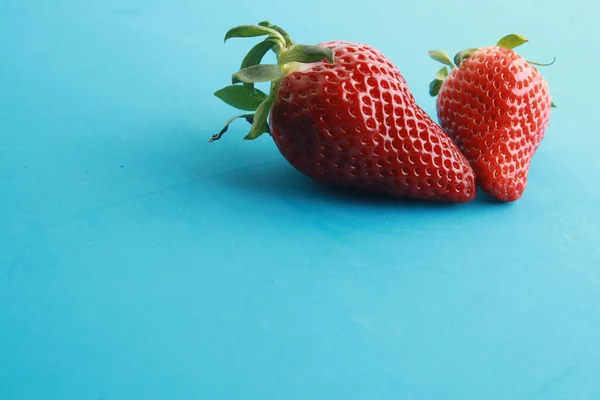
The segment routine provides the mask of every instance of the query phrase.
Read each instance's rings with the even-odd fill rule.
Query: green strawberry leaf
[[[452,68],[454,67],[454,65],[446,52],[442,50],[431,50],[429,51],[428,52],[429,56],[435,60]]]
[[[436,79],[443,81],[448,75],[448,71],[447,67],[443,66],[440,70],[436,72]]]
[[[334,64],[334,51],[330,49],[321,46],[301,45],[295,45],[290,48],[280,53],[278,57],[278,63],[281,65],[292,62],[310,63],[322,61],[323,59],[327,59],[330,63]]]
[[[277,44],[272,38],[268,38],[263,41],[255,45],[248,53],[242,61],[240,69],[244,69],[248,67],[260,64],[263,58],[270,49],[274,48]],[[254,89],[254,83],[245,83],[244,85],[247,89],[252,90]]]
[[[469,48],[460,52],[455,55],[454,60],[455,64],[459,67],[462,62],[467,59],[474,53],[478,50],[480,49],[476,48]]]
[[[552,100],[551,104],[551,108],[558,108],[558,107]]]
[[[284,74],[283,70],[278,65],[270,64],[261,64],[248,67],[240,70],[233,74],[232,79],[233,84],[241,82],[247,83],[251,83],[273,81],[281,79]]]
[[[556,57],[554,57],[552,61],[549,63],[541,63],[528,60],[527,61],[528,63],[533,65],[546,67],[549,66],[553,65],[556,61]]]
[[[242,115],[238,115],[233,117],[228,120],[222,130],[218,133],[213,135],[209,140],[209,142],[212,142],[220,139],[227,131],[231,123],[240,118],[245,118],[249,123],[253,123],[254,118],[254,114],[244,114]]]
[[[434,97],[438,95],[439,91],[441,88],[443,81],[442,81],[438,79],[435,79],[431,81],[429,87],[429,92],[430,96]]]
[[[448,75],[448,70],[446,66],[445,66],[440,69],[440,70],[436,72],[435,79],[430,82],[429,89],[429,94],[433,97],[437,96],[444,80]]]
[[[269,35],[280,35],[278,32],[268,27],[257,25],[243,25],[232,28],[228,31],[225,36],[225,41],[231,38],[241,38],[262,36]]]
[[[261,61],[268,51],[276,45],[273,41],[267,38],[263,41],[255,45],[247,54],[243,60],[241,64],[241,69],[260,64]]]
[[[226,33],[224,41],[226,41],[231,38],[239,38],[252,37],[263,36],[268,35],[269,38],[273,40],[277,47],[274,49],[277,53],[282,50],[286,47],[286,40],[282,34],[278,30],[263,26],[257,25],[242,25],[231,29]]]
[[[262,21],[257,25],[273,29],[280,33],[284,38],[287,46],[291,46],[295,44],[295,43],[287,32],[279,26],[271,24],[269,21]]]
[[[266,99],[267,95],[263,92],[257,89],[250,90],[244,86],[238,85],[231,85],[223,88],[214,93],[216,97],[217,97],[227,104],[238,109],[248,111],[255,111],[262,102]]]
[[[257,138],[264,133],[269,131],[267,120],[268,115],[271,108],[274,102],[274,97],[269,97],[263,101],[257,109],[254,115],[252,126],[250,132],[243,138],[246,140],[253,140]]]
[[[529,41],[528,39],[521,35],[517,34],[510,34],[505,36],[498,41],[496,45],[499,47],[501,47],[509,49],[513,49]]]

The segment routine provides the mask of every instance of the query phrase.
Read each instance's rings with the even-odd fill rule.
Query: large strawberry
[[[455,66],[444,51],[430,51],[431,57],[451,67],[450,73],[445,66],[436,75],[430,86],[430,95],[437,96],[437,111],[439,122],[444,130],[458,145],[473,167],[479,184],[485,192],[499,200],[509,202],[519,199],[525,189],[531,160],[543,137],[549,122],[550,110],[553,105],[547,83],[533,65],[545,65],[527,61],[512,49],[528,41],[523,36],[511,34],[501,39],[496,46],[468,49],[458,53],[454,58]]]
[[[296,45],[280,27],[265,23],[234,28],[227,33],[226,40],[231,37],[268,36],[265,40],[254,47],[243,61],[241,70],[233,74],[233,84],[214,93],[231,106],[255,112],[232,118],[220,133],[212,137],[211,141],[218,139],[235,118],[243,117],[253,124],[246,139],[253,139],[269,131],[282,155],[299,171],[319,181],[382,192],[392,195],[457,202],[467,202],[475,197],[475,178],[470,165],[450,139],[415,102],[404,79],[396,67],[378,51],[370,46],[340,41],[329,42],[314,46]],[[277,55],[277,65],[259,64],[263,56],[271,48]],[[254,88],[253,83],[271,81],[270,93],[266,94]]]

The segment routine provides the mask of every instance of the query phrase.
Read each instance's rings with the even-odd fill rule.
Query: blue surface
[[[600,168],[596,76],[599,67],[597,5],[580,1],[548,1],[540,8],[531,1],[507,0],[496,5],[474,1],[393,2],[371,1],[368,9],[340,2],[311,1],[250,4],[188,0],[0,1],[0,400],[141,399],[600,399]],[[557,104],[547,135],[535,157],[526,194],[516,204],[498,205],[481,196],[469,205],[445,206],[353,195],[317,185],[285,163],[268,136],[252,143],[240,140],[247,126],[238,123],[218,144],[205,142],[233,112],[211,95],[228,81],[252,40],[222,42],[223,33],[232,26],[268,19],[287,28],[299,42],[312,43],[333,39],[361,41],[377,46],[401,68],[419,103],[431,114],[435,110],[426,88],[437,67],[425,50],[442,47],[452,53],[470,46],[491,44],[506,33],[521,32],[532,40],[520,52],[539,62],[557,56],[557,64],[543,70]]]

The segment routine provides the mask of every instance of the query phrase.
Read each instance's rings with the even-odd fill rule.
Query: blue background
[[[266,2],[168,0],[0,1],[0,400],[49,399],[303,399],[600,399],[600,195],[599,118],[596,83],[599,67],[597,5],[581,1],[505,1],[495,4],[472,1],[397,2],[372,0],[367,7],[339,1]],[[314,43],[337,38],[374,44],[399,66],[421,106],[433,115],[434,103],[426,89],[438,65],[427,57],[427,49],[442,48],[452,54],[466,47],[490,45],[506,33],[519,32],[532,40],[520,50],[527,58],[544,62],[557,57],[556,65],[543,69],[558,107],[532,165],[529,186],[522,200],[506,206],[483,197],[464,205],[437,205],[352,194],[324,187],[299,174],[284,161],[267,135],[252,143],[241,140],[248,127],[240,122],[218,143],[205,142],[234,112],[211,95],[227,83],[253,39],[223,42],[224,31],[233,26],[268,19],[282,26],[299,42]]]

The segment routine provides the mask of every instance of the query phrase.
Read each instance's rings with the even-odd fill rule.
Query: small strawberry
[[[254,47],[243,61],[241,70],[233,74],[233,84],[216,92],[217,96],[232,106],[254,112],[232,118],[220,133],[212,137],[211,141],[219,139],[233,119],[243,117],[253,124],[246,139],[254,139],[265,132],[269,132],[283,156],[299,171],[319,181],[386,193],[391,195],[456,202],[467,202],[475,197],[475,176],[466,159],[450,139],[415,102],[404,79],[396,67],[378,51],[370,46],[340,41],[327,42],[316,46],[296,45],[280,27],[265,22],[255,26],[234,27],[225,37],[268,36],[265,40]],[[277,55],[277,65],[259,65],[263,55],[272,48]],[[253,83],[271,81],[270,93],[266,94],[254,88]]]
[[[454,59],[457,68],[443,51],[431,51],[429,56],[451,67],[450,73],[445,66],[437,73],[430,85],[430,95],[437,96],[437,112],[440,125],[449,136],[456,142],[475,170],[478,183],[487,194],[501,201],[510,202],[519,199],[525,190],[530,162],[543,137],[549,122],[550,110],[553,106],[547,83],[533,65],[550,65],[529,62],[511,49],[528,41],[523,36],[512,34],[501,39],[496,46],[468,49],[458,53]]]

